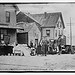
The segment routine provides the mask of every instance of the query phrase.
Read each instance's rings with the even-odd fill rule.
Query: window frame
[[[10,12],[8,11],[6,11],[6,22],[9,23],[10,23]]]
[[[57,37],[57,30],[55,30],[55,37]]]
[[[46,35],[49,36],[50,36],[50,30],[46,30]],[[48,32],[49,32],[49,33],[48,34]]]
[[[8,35],[7,30],[8,29],[0,29],[1,36],[0,34],[1,38],[1,40],[4,40],[4,36],[7,35]]]
[[[59,35],[61,35],[60,30],[59,31]]]
[[[63,30],[61,30],[61,35],[63,35]]]

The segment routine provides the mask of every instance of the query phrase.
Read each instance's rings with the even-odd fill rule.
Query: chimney
[[[47,12],[44,12],[45,18],[47,17]]]

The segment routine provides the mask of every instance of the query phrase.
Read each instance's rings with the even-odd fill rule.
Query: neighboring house
[[[22,23],[24,22],[16,24],[19,25],[23,27],[25,29],[23,30],[18,30],[17,37],[18,43],[21,44],[26,44],[30,45],[31,40],[34,46],[35,44],[37,46],[40,41],[41,37],[41,33],[36,23],[35,22],[29,23],[24,23],[26,22]]]
[[[21,27],[17,27],[16,24],[16,13],[19,9],[18,8],[15,4],[0,4],[0,46],[2,42],[3,43],[8,43],[12,45],[12,44],[17,43],[16,36],[16,29],[20,28]]]
[[[29,14],[21,12],[18,14],[17,15],[17,22],[28,22],[29,23],[34,22],[38,24],[39,25],[37,25],[39,29],[41,32],[41,39],[46,38],[48,40],[54,39],[58,39],[60,35],[64,35],[63,32],[63,31],[65,27],[63,19],[62,14],[61,12],[49,13],[45,12],[44,14],[33,14],[27,13]]]
[[[31,16],[39,22],[41,26],[41,35],[42,37],[40,38],[46,38],[47,40],[52,39],[59,39],[57,38],[61,35],[63,35],[63,31],[65,27],[64,24],[62,16],[62,13],[60,12],[53,13],[49,13],[45,12],[44,14],[31,14]]]
[[[33,43],[33,45],[37,44],[36,45],[40,42],[41,36],[41,31],[40,24],[36,21],[38,20],[35,20],[28,12],[28,14],[24,12],[19,12],[16,17],[18,17],[16,19],[18,24],[16,25],[19,26],[20,26],[24,28],[24,29],[23,33],[22,30],[18,30],[21,32],[18,32],[18,43],[20,43],[24,44],[22,43],[30,45],[30,41],[34,42]],[[23,41],[20,41],[21,38]],[[21,35],[22,35],[22,36],[21,37]],[[22,37],[23,36],[25,37]]]

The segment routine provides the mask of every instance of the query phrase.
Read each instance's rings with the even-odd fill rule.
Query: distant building
[[[16,36],[16,29],[20,28],[21,27],[17,27],[16,24],[16,13],[19,9],[18,8],[15,4],[0,4],[0,46],[2,42],[3,43],[8,43],[8,41],[10,45],[11,44],[17,43]]]

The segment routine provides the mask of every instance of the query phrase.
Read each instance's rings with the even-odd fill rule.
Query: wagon
[[[64,45],[64,47],[62,49],[62,54],[65,54],[63,53],[68,54],[72,53],[71,49],[71,45]]]

